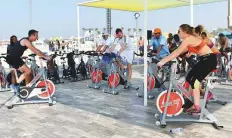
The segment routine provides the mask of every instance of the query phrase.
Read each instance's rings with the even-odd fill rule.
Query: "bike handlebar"
[[[93,56],[102,56],[104,54],[99,52],[98,54],[96,51],[87,51],[82,54]]]
[[[0,56],[0,58],[6,59],[6,57],[4,56]]]

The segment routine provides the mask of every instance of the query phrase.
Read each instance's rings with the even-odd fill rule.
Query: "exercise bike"
[[[55,52],[56,53],[50,56],[52,57],[50,62],[47,62],[47,69],[48,67],[47,72],[47,78],[49,79],[56,84],[64,83],[64,81],[61,81],[59,74],[59,69],[57,64],[56,63],[55,59],[57,56],[61,56],[63,55],[59,55]],[[42,66],[41,67],[42,69]]]
[[[9,87],[8,89],[8,85],[6,79],[6,73],[1,61],[1,59],[4,59],[5,61],[6,57],[4,56],[0,56],[0,92],[3,92],[10,91]]]
[[[149,58],[147,62],[148,66],[147,73],[148,71],[147,81],[147,85],[148,99],[152,99],[155,98],[156,93],[157,94],[155,90],[154,92],[154,88],[158,88],[159,90],[157,91],[162,91],[166,89],[168,88],[166,87],[164,83],[168,81],[169,81],[170,77],[170,66],[165,66],[161,69],[163,70],[159,70],[158,66],[156,65],[159,61],[156,59],[152,53],[152,51],[150,51],[147,55]],[[144,94],[142,93],[137,93],[137,96],[140,97],[144,97]],[[139,56],[143,56],[143,55],[135,53],[135,55]],[[161,72],[161,77],[159,76],[159,72]]]
[[[111,53],[105,53],[104,55],[109,57],[112,60],[108,63],[105,64],[109,65],[111,66],[106,69],[106,70],[110,72],[107,72],[105,74],[107,73],[107,75],[109,74],[107,81],[108,81],[108,85],[107,88],[103,88],[103,92],[108,93],[110,93],[116,95],[119,93],[119,89],[116,88],[120,85],[118,84],[124,85],[124,89],[133,90],[139,90],[139,87],[130,86],[126,87],[125,86],[127,82],[128,76],[127,77],[128,73],[126,68],[126,72],[121,71],[116,60],[117,56],[115,54]]]
[[[31,82],[26,86],[23,86],[18,89],[20,89],[15,95],[12,99],[14,99],[4,104],[6,105],[8,109],[12,109],[14,106],[15,105],[33,104],[42,103],[48,103],[50,107],[56,103],[55,97],[53,97],[53,96],[55,92],[55,86],[53,82],[45,78],[45,72],[43,68],[42,67],[41,69]],[[15,72],[16,80],[18,80],[17,70],[15,69],[10,69]],[[40,62],[41,68],[42,66],[42,59],[44,59],[40,57]],[[36,100],[32,99],[33,97],[37,97],[41,100]],[[43,78],[43,80],[42,81],[38,81],[42,76]],[[53,56],[52,58],[54,58]]]
[[[227,52],[228,54],[229,60],[227,65],[221,64],[225,66],[223,66],[225,77],[226,78],[225,81],[221,82],[222,85],[232,85],[232,58],[231,54],[232,50],[231,48],[228,48],[224,51],[222,52]],[[222,58],[221,59],[222,61]]]
[[[176,64],[175,60],[165,64],[169,64],[172,66],[171,71],[171,79],[170,81],[168,90],[164,91],[161,93],[159,95],[156,102],[157,107],[161,115],[157,114],[155,116],[158,120],[155,125],[159,125],[162,129],[166,127],[166,122],[177,122],[175,121],[184,122],[192,122],[203,123],[207,123],[211,124],[217,129],[223,128],[223,126],[216,125],[218,120],[206,109],[206,102],[209,90],[212,88],[212,80],[216,78],[214,77],[208,78],[206,87],[205,88],[204,98],[200,100],[200,106],[201,110],[200,114],[195,115],[193,114],[187,114],[185,115],[189,118],[177,118],[177,116],[181,114],[183,110],[183,108],[187,108],[192,106],[193,104],[193,92],[189,89],[190,87],[184,84],[183,86],[181,83],[177,83],[175,79],[176,69]]]
[[[77,56],[81,56],[79,65],[78,66],[76,69],[77,75],[78,75],[82,78],[80,79],[83,80],[90,78],[88,76],[86,65],[84,62],[82,54],[84,54],[84,51],[80,51],[79,54],[75,54],[76,58]]]
[[[103,74],[103,73],[100,67],[101,66],[100,61],[100,60],[99,56],[103,56],[102,55],[101,53],[97,53],[94,51],[87,51],[83,54],[90,56],[91,56],[87,62],[91,78],[91,84],[87,85],[87,87],[95,89],[101,89],[99,88],[103,85],[102,81],[104,77]]]

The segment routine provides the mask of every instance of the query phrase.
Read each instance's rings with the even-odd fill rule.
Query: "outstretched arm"
[[[186,52],[187,50],[188,43],[187,45],[186,41],[183,41],[179,47],[168,56],[162,59],[159,63],[160,66],[164,65],[166,63],[174,59],[180,55],[182,53]]]
[[[27,47],[34,53],[39,56],[43,57],[47,58],[45,57],[48,57],[39,50],[33,46],[29,40],[25,39],[21,41],[21,43],[22,45]]]

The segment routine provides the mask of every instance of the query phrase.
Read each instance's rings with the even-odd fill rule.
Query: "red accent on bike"
[[[92,77],[91,75],[92,79],[91,77],[93,83],[97,84],[101,82],[102,78],[102,71],[98,70],[96,70],[92,73]]]
[[[119,74],[115,73],[117,74],[112,73],[109,77],[108,80],[108,86],[111,88],[115,88],[119,85],[120,79],[120,78]],[[114,79],[115,79],[115,80],[114,81]]]
[[[46,80],[48,87],[48,89],[50,96],[54,96],[53,95],[55,92],[55,86],[50,80]],[[42,91],[42,93],[37,96],[43,99],[47,99],[48,97],[48,95],[47,91]],[[39,81],[36,86],[37,87],[42,88],[46,88],[45,81]]]
[[[147,91],[151,92],[152,90],[155,86],[155,80],[154,76],[149,76],[148,74],[147,79]]]
[[[179,115],[182,111],[183,109],[182,107],[184,103],[184,100],[182,96],[177,92],[171,92],[170,95],[170,97],[167,109],[167,116],[171,116],[175,115],[175,116]],[[157,100],[157,106],[158,110],[162,113],[164,112],[164,110],[166,103],[168,94],[167,91],[162,92],[158,97]]]

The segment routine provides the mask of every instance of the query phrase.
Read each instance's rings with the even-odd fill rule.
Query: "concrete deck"
[[[158,113],[155,104],[155,100],[149,100],[148,107],[143,107],[143,98],[138,98],[136,95],[137,91],[123,91],[117,95],[113,95],[104,93],[100,90],[87,89],[87,84],[90,83],[90,79],[86,81],[76,82],[71,83],[67,81],[63,84],[56,85],[57,90],[56,92],[57,104],[51,107],[46,104],[36,105],[30,105],[16,106],[10,110],[4,107],[0,107],[0,138],[16,138],[20,137],[27,138],[154,138],[220,138],[230,138],[232,134],[232,111],[232,106],[231,102],[232,96],[231,92],[232,86],[228,86],[216,85],[215,91],[218,97],[229,102],[225,107],[217,104],[212,103],[208,105],[208,109],[217,117],[220,122],[220,125],[225,125],[222,130],[215,130],[212,125],[207,124],[189,123],[182,123],[178,122],[174,123],[168,123],[166,128],[163,129],[155,125],[156,119],[153,114]],[[143,69],[136,66],[133,74],[134,78],[134,85],[141,86],[142,84],[142,77]],[[180,127],[184,128],[184,130],[181,134],[170,134],[169,129]],[[13,94],[8,92],[9,93],[0,93],[0,103],[2,103]]]

